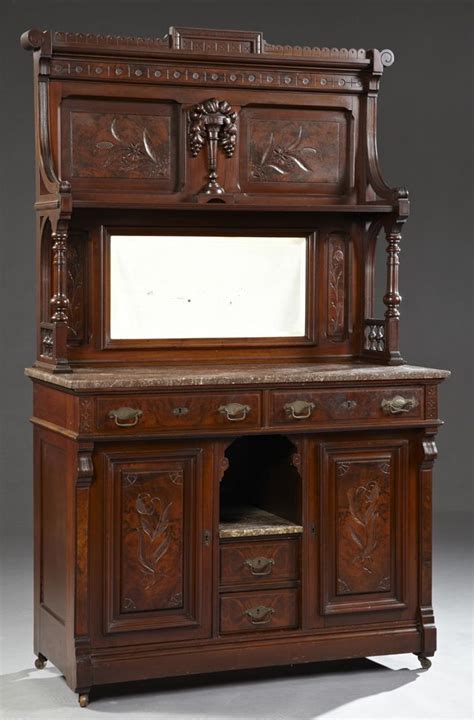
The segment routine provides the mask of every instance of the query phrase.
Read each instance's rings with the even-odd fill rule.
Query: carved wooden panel
[[[106,541],[107,545],[107,629],[114,632],[147,629],[180,628],[194,636],[201,631],[201,602],[198,594],[208,592],[199,584],[193,585],[193,579],[201,566],[203,548],[201,524],[202,505],[197,499],[201,496],[200,450],[165,452],[142,458],[134,456],[108,457],[108,469],[105,489],[107,513]]]
[[[87,235],[83,233],[73,233],[68,238],[66,254],[67,270],[67,296],[69,300],[68,319],[68,345],[79,345],[87,341],[87,283],[88,275],[87,252]]]
[[[120,550],[122,583],[121,584],[121,612],[164,609],[171,607],[183,607],[183,574],[182,570],[183,540],[183,466],[179,463],[161,463],[151,470],[137,472],[121,471],[121,546]]]
[[[403,607],[404,565],[404,553],[405,541],[403,535],[406,521],[405,486],[407,479],[407,446],[404,440],[373,443],[349,443],[346,447],[343,442],[324,445],[322,451],[323,464],[321,522],[322,527],[323,561],[322,574],[323,614],[383,610]]]
[[[242,186],[253,191],[271,190],[285,193],[306,191],[321,194],[343,193],[348,181],[347,157],[348,125],[346,116],[343,111],[301,110],[285,110],[277,109],[241,110],[242,136],[242,153],[241,176]]]
[[[392,483],[393,468],[389,458],[380,460],[375,459],[366,461],[336,461],[335,473],[336,477],[337,530],[336,545],[337,585],[337,594],[341,595],[365,592],[382,592],[390,590],[392,577],[390,564]]]
[[[346,311],[348,299],[347,294],[347,281],[348,273],[347,269],[349,248],[347,238],[344,234],[335,232],[329,234],[327,242],[327,283],[328,287],[327,308],[327,324],[326,335],[332,340],[341,340],[346,332]]]
[[[176,131],[172,105],[163,103],[147,104],[136,102],[108,102],[80,100],[64,102],[63,142],[63,177],[84,181],[88,179],[90,185],[95,180],[117,182],[118,180],[152,182],[154,187],[161,190],[172,190],[177,160],[175,153]]]

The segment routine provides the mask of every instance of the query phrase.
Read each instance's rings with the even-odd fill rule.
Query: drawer
[[[383,420],[396,422],[423,419],[423,387],[385,387],[384,388],[327,390],[295,390],[275,391],[271,393],[269,405],[269,425],[306,425],[334,423],[348,424],[359,421]]]
[[[166,395],[140,396],[99,397],[97,401],[97,429],[125,433],[158,430],[166,430],[177,431],[190,429],[209,430],[229,429],[235,432],[237,428],[259,428],[261,423],[261,397],[259,392],[246,392],[242,393],[175,393]]]
[[[222,586],[241,585],[261,585],[265,582],[295,580],[299,577],[298,558],[299,540],[283,540],[261,541],[257,540],[249,542],[231,542],[221,544],[220,553],[220,581]]]
[[[235,593],[220,596],[220,633],[239,633],[288,628],[295,628],[298,624],[298,591],[291,589],[283,589],[285,590]]]

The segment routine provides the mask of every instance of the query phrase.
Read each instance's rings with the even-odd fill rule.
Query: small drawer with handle
[[[201,430],[228,429],[234,431],[237,427],[250,428],[259,428],[261,423],[261,397],[259,392],[238,393],[179,393],[143,396],[133,396],[99,397],[97,403],[97,426],[100,431],[131,432],[162,430],[178,431],[192,428]]]
[[[271,395],[269,406],[269,425],[308,425],[334,423],[349,424],[373,420],[398,421],[423,419],[424,402],[423,387],[408,387],[367,388],[363,389],[274,391]]]
[[[242,633],[289,628],[295,628],[298,624],[298,590],[292,589],[284,589],[253,592],[232,593],[221,595],[220,606],[220,633]]]
[[[252,586],[262,585],[269,582],[297,580],[299,575],[298,562],[299,539],[285,539],[285,540],[240,542],[233,541],[221,543],[220,552],[220,580],[221,586],[245,585]]]

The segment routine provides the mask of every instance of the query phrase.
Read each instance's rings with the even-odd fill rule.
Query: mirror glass
[[[185,339],[298,337],[305,335],[306,259],[307,241],[305,237],[195,236],[116,235],[110,236],[110,339]]]

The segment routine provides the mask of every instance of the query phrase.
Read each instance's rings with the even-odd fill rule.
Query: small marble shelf
[[[228,538],[299,534],[303,533],[303,527],[257,507],[245,506],[240,506],[227,509],[223,511],[219,528],[219,534],[220,538]]]

